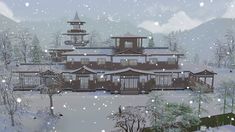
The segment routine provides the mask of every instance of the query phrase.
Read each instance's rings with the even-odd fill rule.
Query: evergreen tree
[[[40,45],[40,43],[36,35],[33,37],[32,44],[32,51],[31,49],[32,61],[34,63],[40,63],[42,59],[42,51]]]
[[[150,37],[149,35],[149,40],[148,47],[153,48],[155,45],[154,40],[152,34]]]

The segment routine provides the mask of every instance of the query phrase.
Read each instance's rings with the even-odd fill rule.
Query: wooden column
[[[214,85],[214,75],[212,78],[212,82],[211,86],[213,89]]]

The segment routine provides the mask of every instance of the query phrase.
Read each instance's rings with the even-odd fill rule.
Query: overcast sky
[[[109,18],[110,21],[115,21],[115,22],[127,20],[133,23],[150,31],[155,32],[167,32],[170,30],[186,29],[190,29],[206,21],[210,20],[214,18],[235,18],[235,0],[0,0],[0,13],[16,21],[29,20],[37,20],[54,19],[63,17],[67,17],[71,18],[74,14],[76,10],[80,16],[84,16],[89,17],[95,19],[99,19],[105,17]]]

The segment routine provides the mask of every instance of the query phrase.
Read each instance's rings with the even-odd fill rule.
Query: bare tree
[[[53,117],[54,115],[54,109],[53,100],[53,96],[62,92],[63,90],[64,85],[64,81],[62,75],[48,70],[49,71],[43,72],[40,73],[41,78],[43,78],[43,84],[38,88],[42,91],[40,92],[47,94],[49,98],[50,109],[50,113]]]
[[[144,106],[128,106],[123,109],[120,109],[119,107],[119,112],[115,113],[113,113],[109,116],[107,117],[115,121],[115,127],[116,127],[120,128],[126,132],[143,132],[145,127],[147,118],[146,107]]]
[[[8,65],[11,63],[12,59],[12,50],[13,52],[11,42],[9,38],[10,33],[9,35],[8,31],[5,31],[1,33],[0,38],[0,53],[1,53],[0,57],[3,62],[6,69],[8,69]]]
[[[95,31],[92,31],[89,37],[89,43],[90,47],[99,47],[103,45],[100,45],[102,40],[101,39],[100,35],[97,31],[93,30]]]
[[[4,105],[6,112],[9,116],[9,118],[11,122],[11,126],[15,127],[15,117],[16,113],[18,116],[20,112],[26,105],[25,105],[20,101],[22,101],[21,98],[18,97],[14,92],[13,87],[14,89],[13,82],[14,84],[13,75],[11,72],[7,72],[9,73],[5,74],[4,81],[2,82],[3,84],[1,85],[3,90],[4,90],[4,94],[3,95],[1,94],[4,98],[5,102],[4,101]]]
[[[226,56],[226,48],[220,40],[217,40],[215,43],[215,47],[216,45],[214,53],[216,62],[218,68],[220,68],[222,64],[225,60]]]
[[[24,31],[20,31],[17,35],[18,36],[16,36],[19,41],[20,49],[21,55],[22,53],[23,62],[26,63],[27,63],[27,56],[29,52],[30,43],[32,38],[30,33],[26,30],[22,30]]]
[[[231,65],[235,63],[235,59],[234,61],[235,57],[235,41],[234,32],[231,30],[227,30],[227,32],[225,36],[226,40],[227,52],[228,61],[228,65]]]
[[[1,101],[2,99],[4,106],[6,103],[7,90],[8,88],[6,83],[7,75],[6,77],[7,73],[7,71],[4,67],[2,70],[1,68],[1,73],[0,80],[1,78],[0,87],[1,85],[0,91],[0,93]]]
[[[57,48],[61,46],[61,40],[62,38],[61,33],[62,32],[58,31],[54,33],[53,36],[54,39],[52,43],[53,44],[55,48]]]

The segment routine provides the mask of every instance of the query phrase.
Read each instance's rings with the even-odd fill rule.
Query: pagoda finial
[[[74,19],[75,20],[81,21],[80,20],[78,16],[78,13],[76,12]]]

